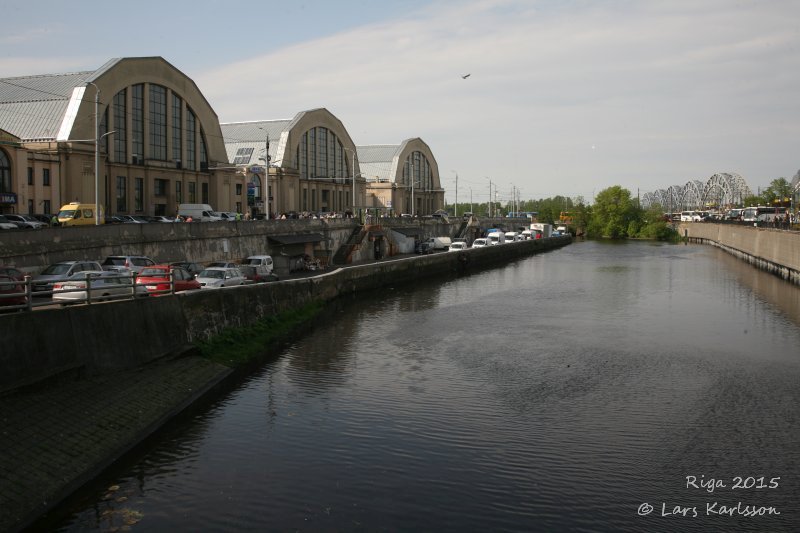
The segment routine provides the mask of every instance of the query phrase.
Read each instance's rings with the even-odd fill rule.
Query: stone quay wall
[[[571,237],[555,237],[455,252],[446,252],[375,262],[336,269],[316,276],[270,283],[209,290],[201,290],[149,298],[46,309],[0,316],[0,393],[66,373],[94,374],[131,368],[186,351],[194,341],[210,338],[227,328],[248,326],[263,317],[299,308],[313,301],[327,302],[340,296],[378,288],[386,285],[407,283],[423,277],[453,273],[468,273],[569,244]]]
[[[679,223],[678,230],[681,236],[691,241],[714,245],[759,268],[775,274],[795,284],[800,284],[800,232],[735,224],[693,223]]]
[[[14,266],[34,275],[47,265],[61,261],[74,260],[100,260],[110,255],[144,255],[160,263],[188,260],[202,264],[220,260],[237,262],[250,255],[269,254],[273,256],[279,276],[288,272],[289,263],[283,259],[282,249],[271,237],[311,234],[322,235],[322,240],[317,243],[308,243],[307,247],[292,245],[292,253],[320,254],[332,258],[339,249],[347,244],[355,230],[362,227],[359,221],[352,219],[291,219],[264,221],[199,223],[174,223],[122,224],[71,227],[21,231],[0,231],[0,265]],[[415,228],[420,239],[438,236],[456,237],[463,228],[463,220],[377,218],[368,228],[398,231],[384,231],[390,248],[396,253],[413,252],[414,236],[406,237],[401,233]],[[530,223],[525,219],[481,219],[474,229],[496,227],[511,230]],[[366,235],[361,244],[352,251],[350,259],[353,263],[368,260],[372,251],[372,243]]]

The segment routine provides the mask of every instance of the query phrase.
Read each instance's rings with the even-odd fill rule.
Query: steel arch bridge
[[[742,205],[744,198],[753,194],[743,177],[735,173],[716,173],[703,183],[699,180],[692,180],[682,186],[673,185],[668,188],[646,193],[642,197],[642,207],[648,208],[657,204],[669,212],[674,212],[679,210],[702,209],[710,205],[723,206]]]

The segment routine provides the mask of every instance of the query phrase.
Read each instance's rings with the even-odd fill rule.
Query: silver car
[[[133,284],[133,276],[131,272],[98,272],[91,271],[75,273],[66,280],[54,283],[53,302],[65,305],[77,303],[98,302],[119,299],[127,299],[137,296],[147,296],[146,288]]]
[[[237,267],[208,267],[198,274],[196,279],[201,285],[201,289],[217,288],[240,285],[247,283],[246,279]]]
[[[32,290],[34,295],[40,295],[49,294],[48,290],[52,292],[54,283],[70,278],[73,274],[86,271],[102,272],[103,268],[98,261],[64,261],[47,266],[40,274],[33,277],[32,282]]]

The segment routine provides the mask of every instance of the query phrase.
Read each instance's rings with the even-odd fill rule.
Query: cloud
[[[652,190],[725,171],[741,173],[753,188],[775,177],[793,173],[798,166],[793,145],[798,137],[799,35],[800,4],[793,1],[674,0],[661,2],[603,1],[458,0],[434,2],[403,14],[290,45],[269,49],[266,53],[197,71],[198,57],[212,53],[201,47],[188,56],[159,53],[195,80],[223,121],[290,118],[300,111],[324,106],[341,119],[357,144],[397,143],[406,138],[421,136],[433,149],[443,176],[457,169],[461,186],[483,187],[487,175],[510,192],[512,182],[531,198],[557,194],[591,196],[591,191],[617,184],[633,189]],[[0,60],[3,72],[62,72],[64,64],[102,65],[107,59],[41,56]],[[306,9],[301,20],[275,20],[258,33],[258,43],[286,42],[286,35],[315,14]],[[229,42],[209,41],[216,58],[226,46],[233,58],[237,48],[232,34]],[[254,41],[248,41],[246,53],[252,53]]]

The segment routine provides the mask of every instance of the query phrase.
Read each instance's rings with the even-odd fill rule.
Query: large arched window
[[[429,190],[433,188],[432,176],[430,164],[424,154],[418,151],[414,151],[406,159],[404,164],[402,176],[403,184],[410,188],[412,183],[412,177],[415,188]]]
[[[154,84],[149,84],[149,126],[150,148],[149,158],[163,161],[167,160],[167,89],[162,86]]]
[[[112,112],[115,133],[113,137],[114,151],[114,161],[122,163],[127,162],[127,101],[126,99],[127,93],[126,89],[123,89],[114,96],[112,104],[113,107]]]
[[[11,169],[10,160],[4,150],[0,150],[0,192],[12,192],[11,179]]]
[[[182,167],[191,170],[197,170],[199,161],[201,170],[208,169],[208,149],[204,131],[194,112],[180,96],[166,87],[155,84],[135,84],[117,92],[113,98],[110,111],[114,121],[114,161],[125,162],[128,156],[126,143],[130,139],[131,146],[131,163],[136,164],[144,164],[145,159],[152,160],[180,162]],[[130,107],[126,98],[130,93]],[[144,108],[148,109],[146,117]]]
[[[326,178],[347,178],[350,174],[348,163],[343,145],[334,132],[324,127],[314,127],[302,134],[296,153],[297,165],[301,179]]]

